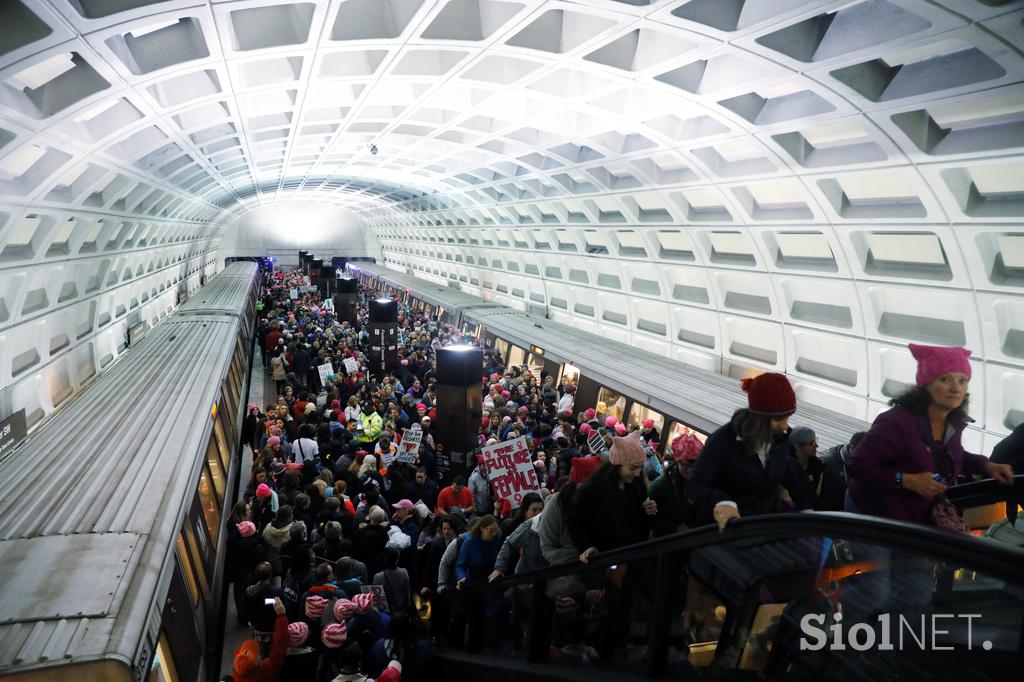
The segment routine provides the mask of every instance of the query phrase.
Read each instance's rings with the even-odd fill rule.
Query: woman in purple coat
[[[956,482],[960,475],[988,474],[1006,485],[1012,485],[1012,468],[991,462],[984,456],[965,452],[961,442],[962,432],[971,420],[968,414],[968,386],[971,376],[970,351],[962,348],[949,348],[910,344],[909,348],[917,361],[916,387],[893,400],[891,409],[879,415],[851,458],[849,467],[850,481],[845,510],[911,522],[932,525],[931,511],[936,498]]]
[[[931,511],[938,497],[963,474],[987,474],[1008,485],[1012,484],[1012,470],[1008,466],[990,462],[986,457],[966,452],[961,443],[962,432],[971,420],[967,414],[969,381],[971,376],[970,350],[909,344],[910,349],[917,362],[916,387],[893,400],[891,409],[879,415],[851,457],[849,467],[850,480],[846,498],[846,511],[874,515],[907,522],[934,525]],[[849,616],[849,622],[883,612],[901,613],[912,616],[928,606],[935,596],[937,568],[928,558],[918,553],[866,543],[849,543],[859,561],[874,559],[883,563],[880,569],[866,573],[843,589],[844,620]]]

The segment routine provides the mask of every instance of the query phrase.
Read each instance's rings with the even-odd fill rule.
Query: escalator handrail
[[[1014,476],[1014,484],[1010,486],[1004,486],[992,478],[986,478],[954,486],[948,489],[946,495],[949,500],[955,503],[961,503],[968,500],[973,504],[989,504],[1010,499],[1011,495],[1018,499],[1024,496],[1024,474]]]
[[[575,560],[496,580],[491,583],[464,585],[460,592],[467,594],[487,590],[503,590],[517,586],[649,558],[668,553],[693,550],[743,539],[798,537],[834,537],[899,548],[904,551],[917,552],[982,572],[991,577],[1015,584],[1024,584],[1024,576],[1019,568],[1024,564],[1024,549],[1000,543],[995,540],[943,530],[928,526],[856,514],[836,512],[804,512],[766,515],[734,519],[722,533],[715,525],[707,525],[597,554],[585,565]]]

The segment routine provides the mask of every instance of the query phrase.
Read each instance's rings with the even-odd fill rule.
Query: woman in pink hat
[[[849,468],[850,480],[845,510],[929,525],[944,523],[933,511],[942,493],[963,475],[980,474],[992,476],[1005,485],[1013,484],[1010,466],[993,463],[983,456],[966,452],[961,442],[962,433],[971,420],[968,414],[968,388],[973,371],[968,360],[971,350],[910,344],[909,349],[917,361],[916,386],[890,401],[891,409],[879,415],[851,457]]]

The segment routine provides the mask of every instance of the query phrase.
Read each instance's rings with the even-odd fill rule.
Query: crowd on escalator
[[[972,372],[967,350],[910,345],[918,366],[915,386],[847,443],[819,443],[813,430],[800,424],[796,394],[784,374],[766,373],[742,382],[748,402],[704,442],[688,431],[670,441],[659,457],[661,435],[650,419],[633,424],[575,403],[576,385],[520,366],[508,367],[499,350],[485,347],[482,380],[484,415],[477,433],[480,447],[527,437],[537,486],[514,507],[490,485],[486,461],[478,459],[468,476],[444,477],[445,445],[437,436],[436,349],[466,338],[404,304],[399,307],[398,365],[394,371],[371,371],[366,289],[361,291],[356,322],[342,322],[300,270],[266,274],[258,333],[264,365],[278,392],[266,405],[250,405],[242,437],[254,454],[244,496],[229,516],[229,575],[240,622],[251,628],[254,637],[238,651],[228,680],[422,680],[435,647],[459,645],[467,635],[467,588],[566,561],[590,562],[603,552],[712,522],[723,529],[734,518],[791,511],[847,511],[958,529],[958,517],[942,493],[970,476],[989,476],[1010,484],[1011,467],[965,451],[960,436],[969,422],[967,391]],[[647,588],[649,573],[640,563],[552,579],[545,592],[555,602],[552,654],[589,660],[614,656],[628,638],[629,614]],[[526,585],[481,603],[486,646],[522,648],[532,602]],[[420,430],[413,460],[395,455],[409,431]],[[586,627],[596,613],[603,627]]]

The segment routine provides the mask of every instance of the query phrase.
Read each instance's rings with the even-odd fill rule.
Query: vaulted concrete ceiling
[[[522,308],[543,305],[550,317],[732,375],[763,368],[788,371],[803,398],[869,418],[914,375],[906,340],[969,346],[976,353],[973,447],[986,449],[1024,416],[1024,2],[992,0],[334,0],[328,2],[84,0],[11,0],[0,4],[0,340],[0,417],[21,406],[40,419],[119,353],[124,326],[166,314],[177,291],[214,269],[222,227],[246,211],[287,198],[333,202],[353,210],[377,239],[389,264]]]

